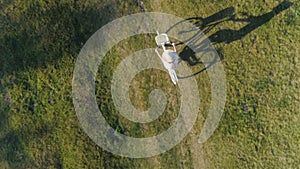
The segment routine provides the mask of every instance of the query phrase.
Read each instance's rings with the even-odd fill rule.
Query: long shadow
[[[191,22],[200,29],[203,33],[207,33],[213,28],[219,24],[226,21],[230,20],[230,19],[234,14],[235,8],[231,6],[232,7],[228,7],[212,15],[205,18],[201,17],[196,17],[188,18],[187,20]]]
[[[64,56],[75,59],[84,42],[97,30],[115,17],[114,4],[108,4],[100,9],[96,7],[86,7],[78,1],[71,3],[59,3],[59,1],[51,6],[41,7],[37,1],[31,2],[26,10],[22,10],[20,16],[13,12],[8,12],[4,14],[6,7],[11,6],[14,2],[5,1],[0,7],[0,26],[1,30],[0,35],[0,96],[0,112],[0,168],[6,165],[16,168],[34,168],[35,160],[30,157],[25,150],[28,146],[30,139],[36,140],[50,132],[48,124],[43,124],[40,128],[27,130],[23,128],[19,130],[15,130],[11,129],[9,118],[11,111],[16,108],[11,105],[10,96],[5,94],[5,88],[11,88],[15,83],[23,87],[24,90],[38,90],[33,86],[31,86],[24,75],[17,73],[30,69],[46,68],[48,64],[55,63]],[[24,102],[15,104],[22,104],[22,109],[28,118],[35,118],[42,108],[34,107],[37,104],[32,101],[38,101],[38,94],[24,96]],[[55,156],[54,164],[43,161],[42,163],[45,167],[48,165],[55,165],[58,169],[61,162],[58,154],[45,153]],[[2,81],[2,76],[14,74],[10,82]]]
[[[247,18],[243,19],[236,18],[235,16],[231,17],[230,21],[231,20],[237,22],[249,22],[249,24],[238,30],[226,29],[220,30],[208,37],[212,43],[222,43],[220,42],[230,43],[234,41],[242,39],[245,36],[264,24],[268,22],[274,17],[283,11],[289,8],[292,4],[292,2],[286,1],[284,1],[277,6],[273,8],[273,10],[265,14],[259,16],[247,15]]]
[[[206,40],[210,40],[211,44],[224,43],[230,43],[235,41],[240,40],[245,36],[269,21],[277,15],[292,6],[293,3],[289,1],[284,1],[275,7],[269,12],[262,15],[257,16],[249,15],[246,13],[242,14],[247,17],[243,18],[237,18],[236,16],[234,7],[228,7],[210,16],[205,18],[199,17],[188,18],[186,21],[193,23],[199,30],[193,37],[188,38],[185,42],[181,42],[176,45],[181,45],[187,43],[193,44],[196,38],[202,37],[204,32],[205,35],[210,32],[214,27],[223,22],[231,21],[236,22],[248,22],[247,25],[238,30],[228,29],[223,29],[211,34]],[[219,59],[214,58],[212,62],[208,63],[204,63],[200,61],[200,58],[197,58],[194,52],[189,47],[185,47],[179,55],[182,60],[187,62],[191,66],[195,66],[199,64],[206,64],[206,67],[195,73],[189,76],[181,77],[182,78],[191,77],[203,72],[214,64],[223,59],[223,56]],[[200,45],[196,48],[197,52],[207,50],[209,47],[206,46],[207,42],[204,42],[197,45]],[[195,30],[183,30],[181,33],[189,32]],[[220,48],[216,50],[221,50]]]
[[[212,15],[205,18],[201,17],[195,17],[189,18],[172,26],[167,32],[171,30],[174,27],[180,24],[180,23],[188,21],[195,25],[199,30],[198,31],[193,37],[187,39],[183,42],[180,42],[175,45],[182,45],[188,43],[188,44],[192,44],[195,39],[196,38],[203,37],[203,33],[205,34],[207,33],[216,26],[221,23],[230,20],[231,17],[234,16],[234,8],[232,7],[228,7]],[[212,62],[208,63],[203,63],[205,62],[200,61],[200,58],[197,58],[194,51],[188,47],[186,46],[179,55],[181,59],[182,60],[186,62],[191,66],[195,66],[201,64],[205,64],[209,65],[205,68],[192,75],[186,77],[190,77],[198,74],[205,71],[208,67],[210,67],[217,62],[217,61],[216,57]],[[196,47],[196,50],[201,51],[206,51],[208,47],[206,43],[200,43],[200,45]],[[184,33],[189,32],[195,30],[183,30],[179,33]],[[181,78],[187,78],[185,77],[178,77]],[[224,57],[219,58],[222,60],[223,58]],[[217,49],[217,51],[220,50],[221,49]]]
[[[86,8],[85,4],[79,1],[75,1],[71,3],[57,3],[47,6],[43,6],[39,3],[32,2],[26,10],[18,11],[22,14],[17,15],[13,12],[3,14],[0,12],[0,24],[1,29],[0,36],[0,49],[1,53],[0,58],[0,78],[5,74],[9,74],[22,71],[26,69],[33,68],[33,69],[46,67],[49,63],[53,63],[65,56],[76,58],[82,46],[91,35],[102,26],[112,20],[113,20],[116,13],[112,2],[100,8],[90,6]],[[6,6],[11,6],[13,2],[8,2],[0,8],[1,10],[5,11]]]

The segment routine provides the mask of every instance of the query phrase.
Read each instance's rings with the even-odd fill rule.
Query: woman
[[[178,60],[178,54],[175,45],[175,43],[172,43],[173,49],[175,50],[166,50],[165,43],[161,43],[163,44],[161,45],[164,51],[162,55],[160,55],[158,51],[159,45],[155,50],[156,52],[162,61],[164,66],[168,71],[173,83],[176,85],[178,81],[178,79],[175,70],[178,66],[179,61]]]

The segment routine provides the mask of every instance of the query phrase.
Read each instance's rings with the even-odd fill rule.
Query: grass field
[[[25,1],[17,0],[13,1],[4,0],[0,2],[0,155],[0,168],[171,168],[300,168],[300,61],[300,2],[293,0],[290,7],[287,2],[275,9],[284,0],[238,0],[234,1],[224,0],[145,0],[142,6],[140,1],[104,0],[100,1],[92,0],[83,1],[71,0]],[[91,35],[104,25],[117,18],[144,10],[148,12],[152,11],[173,14],[188,20],[204,31],[220,55],[226,74],[227,98],[224,113],[217,129],[205,144],[198,144],[197,137],[200,133],[210,104],[210,80],[203,64],[197,64],[198,58],[193,58],[184,46],[178,47],[180,56],[196,75],[201,99],[200,115],[190,133],[182,142],[166,153],[146,159],[134,159],[117,156],[104,150],[93,142],[83,130],[77,118],[72,101],[72,81],[75,62],[81,48]],[[166,130],[173,123],[178,111],[178,89],[173,86],[166,72],[155,70],[147,70],[140,73],[133,79],[130,89],[130,97],[134,106],[141,111],[149,107],[148,96],[152,89],[159,88],[165,91],[168,98],[167,108],[162,116],[152,123],[143,124],[133,123],[119,115],[115,108],[111,97],[110,88],[113,72],[124,57],[142,49],[155,47],[153,34],[131,37],[122,41],[111,50],[100,65],[96,80],[96,94],[100,109],[110,125],[123,134],[139,137],[152,136]]]

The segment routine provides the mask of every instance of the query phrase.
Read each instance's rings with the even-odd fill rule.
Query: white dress
[[[165,50],[162,55],[161,59],[162,61],[164,66],[168,71],[173,83],[176,84],[177,84],[178,80],[175,70],[178,66],[178,56],[177,52],[170,50]]]

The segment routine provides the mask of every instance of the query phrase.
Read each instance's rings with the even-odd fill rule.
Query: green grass
[[[212,137],[203,145],[196,143],[197,136],[200,132],[210,103],[210,81],[206,71],[195,76],[198,83],[201,102],[199,117],[190,134],[179,144],[164,154],[144,159],[131,159],[114,155],[97,146],[86,134],[79,123],[72,102],[72,76],[76,58],[82,46],[92,34],[105,24],[119,17],[138,12],[140,8],[135,1],[70,1],[52,1],[0,1],[0,12],[0,118],[0,168],[201,168],[297,168],[300,163],[300,125],[299,121],[300,115],[300,79],[299,47],[300,41],[300,3],[296,0],[292,6],[242,37],[229,43],[214,43],[215,48],[219,51],[226,74],[227,94],[226,106],[220,124]],[[148,95],[153,88],[160,88],[166,92],[169,100],[166,110],[162,116],[152,123],[146,124],[133,123],[120,116],[114,107],[110,93],[110,82],[113,71],[123,58],[141,49],[154,47],[154,35],[139,35],[124,40],[115,46],[105,58],[99,68],[102,73],[97,75],[96,93],[100,108],[109,123],[124,134],[141,137],[154,135],[163,131],[171,125],[177,114],[177,93],[170,90],[174,88],[165,72],[154,70],[143,71],[133,79],[130,91],[131,100],[138,109],[143,110],[149,108]],[[168,1],[153,0],[144,2],[146,11],[155,11],[173,14],[183,18],[200,17],[205,18],[231,6],[235,8],[236,18],[248,18],[241,13],[255,16],[259,16],[269,12],[282,1],[227,1],[212,0],[193,1],[183,0]],[[239,30],[249,23],[229,20],[216,25],[207,34],[208,38],[221,30],[229,29]],[[202,70],[204,65],[190,66],[194,73]],[[179,52],[184,51],[184,46],[179,48]],[[156,79],[166,79],[161,82]]]

